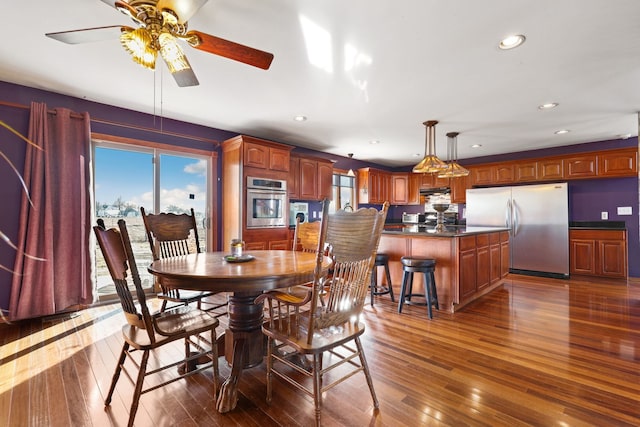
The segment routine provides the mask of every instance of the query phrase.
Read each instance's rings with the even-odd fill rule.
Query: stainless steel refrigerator
[[[569,277],[568,209],[568,197],[567,182],[547,184],[471,189],[466,191],[466,226],[496,226],[510,228],[510,272],[524,274],[565,278]]]

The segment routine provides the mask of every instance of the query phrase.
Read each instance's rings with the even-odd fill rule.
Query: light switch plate
[[[608,218],[608,213],[607,211],[603,211],[602,213],[601,211],[601,219],[603,220],[607,220]]]
[[[617,214],[620,215],[632,215],[632,207],[617,207]]]

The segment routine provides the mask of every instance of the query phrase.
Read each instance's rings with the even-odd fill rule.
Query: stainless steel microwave
[[[254,177],[247,177],[247,183],[246,192],[247,198],[246,209],[247,213],[246,218],[246,228],[273,228],[286,226],[286,217],[287,213],[285,209],[287,202],[286,181]]]

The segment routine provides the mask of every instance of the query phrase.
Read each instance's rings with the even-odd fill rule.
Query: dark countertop
[[[508,228],[500,227],[489,227],[455,226],[447,226],[445,231],[441,232],[435,232],[435,226],[410,225],[394,224],[390,225],[386,224],[382,234],[395,235],[402,235],[418,237],[458,237],[470,235],[504,231],[508,231]]]
[[[606,229],[615,230],[626,230],[626,225],[625,221],[570,221],[569,226],[570,229],[601,229],[608,230]]]

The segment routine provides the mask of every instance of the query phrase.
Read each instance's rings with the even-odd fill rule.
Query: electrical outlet
[[[601,219],[604,220],[608,220],[608,213],[607,211],[603,211],[602,213],[601,211]]]
[[[617,214],[620,215],[632,215],[632,207],[617,207]]]

